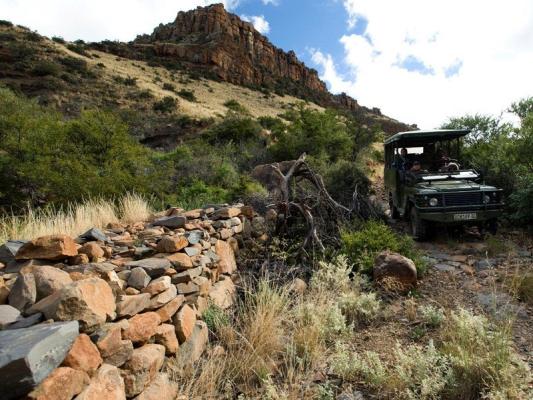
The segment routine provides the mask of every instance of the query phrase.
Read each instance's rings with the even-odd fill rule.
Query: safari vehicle
[[[439,225],[475,225],[482,231],[487,230],[494,234],[497,228],[497,219],[503,208],[502,190],[483,184],[481,175],[474,169],[464,169],[460,163],[461,139],[471,131],[467,130],[436,130],[434,131],[414,131],[397,133],[385,140],[385,169],[384,173],[385,189],[388,196],[392,218],[403,218],[409,220],[413,237],[417,240],[423,240],[427,238],[433,226]]]

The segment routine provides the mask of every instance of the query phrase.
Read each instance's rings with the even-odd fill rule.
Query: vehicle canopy
[[[463,130],[443,130],[421,131],[415,131],[401,132],[394,135],[384,141],[385,146],[393,145],[393,147],[408,147],[423,146],[430,143],[453,140],[454,139],[458,139],[470,133],[470,130]]]

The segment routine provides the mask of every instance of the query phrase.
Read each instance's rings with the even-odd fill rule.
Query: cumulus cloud
[[[498,114],[512,102],[533,93],[533,83],[530,70],[533,63],[533,3],[529,0],[510,0],[505,2],[494,0],[440,0],[436,1],[414,0],[389,1],[385,0],[343,0],[348,14],[348,28],[352,27],[363,17],[368,23],[363,35],[347,34],[340,38],[345,52],[344,60],[333,60],[331,56],[318,51],[313,52],[313,61],[321,67],[323,77],[334,92],[345,91],[367,106],[380,106],[383,112],[406,122],[413,122],[424,128],[434,128],[450,116],[476,112]],[[350,72],[349,78],[342,76],[334,61],[342,63]]]
[[[258,32],[262,34],[266,34],[270,32],[270,27],[269,23],[265,18],[263,15],[257,16],[240,15],[242,20],[252,23],[254,27]]]
[[[48,36],[62,36],[68,40],[82,39],[88,41],[100,41],[105,39],[126,41],[133,40],[137,34],[150,33],[158,24],[173,21],[177,12],[217,3],[223,3],[228,10],[232,10],[239,4],[239,0],[112,0],[93,0],[89,1],[81,0],[1,0],[0,7],[1,18],[26,26]]]

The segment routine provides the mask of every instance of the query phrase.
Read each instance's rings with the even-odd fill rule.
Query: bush
[[[58,75],[60,71],[60,67],[55,63],[50,61],[40,61],[33,67],[32,72],[35,76],[54,76]]]
[[[51,40],[57,43],[64,44],[67,42],[61,37],[55,36],[54,36],[50,39],[53,39]]]
[[[177,103],[175,98],[168,96],[164,96],[161,100],[154,103],[153,106],[153,110],[158,112],[165,113],[171,113],[175,111],[177,106]]]
[[[175,89],[174,85],[173,85],[169,83],[164,83],[163,85],[163,89],[169,91],[174,92],[175,90]]]
[[[260,136],[261,126],[253,119],[249,117],[243,117],[233,113],[229,113],[221,122],[207,130],[204,134],[211,144],[233,142],[239,144],[248,144],[253,141],[261,140]]]
[[[242,105],[237,101],[233,99],[232,99],[225,102],[224,105],[226,107],[230,110],[238,113],[245,114],[249,114],[248,110]]]
[[[11,27],[13,26],[13,23],[9,21],[5,20],[0,20],[0,26]]]
[[[84,45],[80,44],[72,43],[70,43],[66,45],[67,49],[81,55],[86,57],[90,57],[90,54],[86,52]]]
[[[87,71],[87,63],[85,60],[76,58],[74,57],[64,57],[60,59],[61,64],[62,64],[70,71],[74,71],[85,74]]]
[[[405,235],[398,235],[390,228],[381,222],[370,220],[362,225],[360,230],[356,231],[344,230],[341,234],[342,247],[343,251],[348,257],[349,261],[353,263],[359,271],[370,274],[372,271],[375,257],[382,251],[387,250],[398,253],[413,260],[420,275],[423,274],[426,268],[425,262],[421,259],[421,255],[415,247],[411,238]]]
[[[177,92],[177,95],[191,102],[196,102],[197,100],[195,95],[193,91],[184,89],[182,89]]]
[[[428,327],[432,328],[436,328],[440,326],[444,320],[444,314],[442,309],[429,305],[420,307],[419,311],[424,324]]]
[[[342,296],[339,300],[339,305],[342,312],[346,319],[347,324],[355,326],[368,323],[375,319],[379,315],[381,304],[380,300],[376,298],[376,293],[362,293],[352,292]]]
[[[226,313],[219,307],[215,303],[210,303],[206,310],[202,314],[202,320],[204,321],[211,332],[216,333],[221,327],[228,326],[230,322],[228,317]]]
[[[137,84],[137,78],[129,77],[129,76],[125,78],[120,76],[114,76],[113,79],[116,82],[120,84],[122,84],[126,86],[136,86]]]

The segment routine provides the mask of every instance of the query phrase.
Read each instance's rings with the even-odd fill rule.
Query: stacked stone
[[[61,399],[175,399],[178,390],[161,369],[166,357],[176,357],[179,365],[187,366],[198,360],[208,342],[208,329],[200,317],[211,302],[224,310],[232,305],[236,290],[231,276],[236,272],[235,254],[243,238],[251,235],[253,211],[250,207],[238,206],[209,207],[188,211],[174,207],[150,223],[140,222],[126,226],[117,223],[111,224],[103,231],[93,228],[74,240],[66,235],[44,236],[31,241],[11,241],[0,247],[0,374],[4,378],[0,390],[0,398]]]

